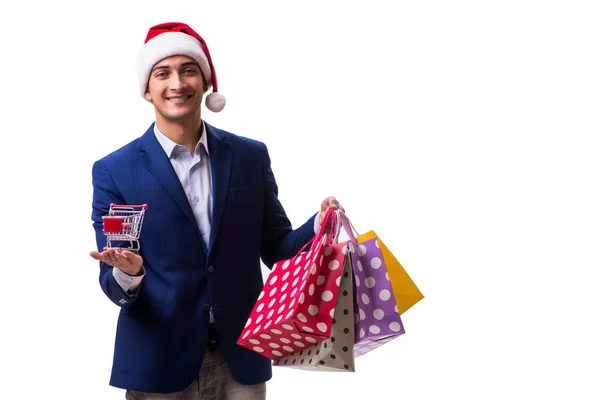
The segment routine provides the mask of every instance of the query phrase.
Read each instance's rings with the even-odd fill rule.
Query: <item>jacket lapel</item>
[[[217,235],[227,195],[231,170],[232,153],[230,140],[225,135],[205,122],[209,150],[211,163],[213,192],[213,200],[212,223],[209,244],[209,252]]]
[[[162,184],[166,191],[176,202],[193,225],[197,228],[197,224],[185,193],[177,176],[164,150],[156,138],[153,129],[155,124],[152,124],[145,134],[141,137],[139,148],[142,154],[142,159],[149,172]],[[199,229],[198,234],[200,235]]]

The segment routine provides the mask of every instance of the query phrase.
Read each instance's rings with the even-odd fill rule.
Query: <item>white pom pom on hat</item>
[[[214,112],[222,111],[226,103],[225,97],[218,93],[218,84],[215,71],[208,48],[202,37],[186,24],[177,22],[170,22],[157,25],[150,28],[143,45],[138,55],[136,64],[140,93],[144,97],[147,90],[147,86],[150,74],[155,64],[165,58],[176,55],[183,55],[194,59],[199,65],[207,83],[211,85],[213,92],[206,97],[205,104],[208,109]]]

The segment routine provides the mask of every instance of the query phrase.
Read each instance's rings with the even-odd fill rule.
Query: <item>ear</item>
[[[144,95],[145,99],[150,102],[152,102],[152,100],[149,90],[147,89]]]

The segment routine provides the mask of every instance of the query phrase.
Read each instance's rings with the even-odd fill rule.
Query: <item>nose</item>
[[[171,90],[178,91],[182,90],[185,86],[185,82],[182,78],[178,73],[173,73],[170,80],[170,85],[169,85]]]

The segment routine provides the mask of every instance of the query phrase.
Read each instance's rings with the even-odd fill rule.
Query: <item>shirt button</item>
[[[212,274],[213,272],[214,274],[214,267],[211,265],[210,264],[207,268],[208,273]]]
[[[211,307],[211,304],[207,303],[203,305],[203,310],[206,311],[210,311]]]

